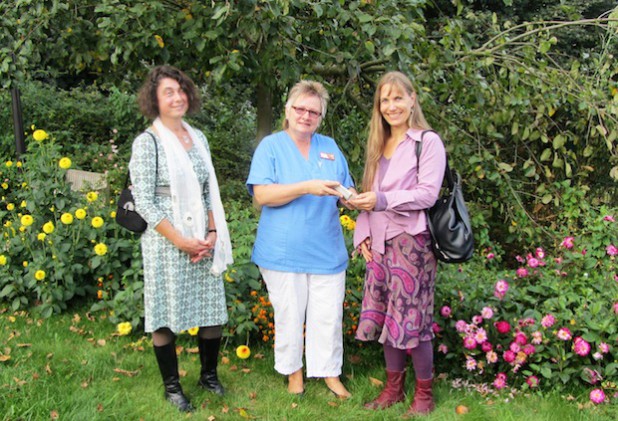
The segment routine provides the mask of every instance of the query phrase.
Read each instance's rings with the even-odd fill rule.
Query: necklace
[[[182,135],[181,137],[180,135],[180,139],[185,145],[189,145],[191,142],[191,138],[187,135]]]

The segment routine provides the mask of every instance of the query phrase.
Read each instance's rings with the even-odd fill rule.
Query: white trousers
[[[268,290],[270,301],[274,309],[275,329],[275,370],[284,375],[290,375],[303,367],[303,341],[306,347],[306,377],[335,377],[340,375],[343,362],[343,335],[342,331],[343,305],[345,293],[345,271],[336,274],[324,275],[276,271],[260,268]],[[306,323],[304,339],[303,328]]]

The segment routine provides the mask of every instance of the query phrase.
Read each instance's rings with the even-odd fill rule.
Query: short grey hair
[[[324,118],[326,113],[329,95],[325,87],[320,82],[309,80],[301,80],[293,86],[288,95],[288,98],[285,107],[286,111],[289,111],[293,104],[299,97],[307,95],[316,97],[320,100],[321,108],[321,118]],[[283,130],[286,130],[290,126],[286,117],[283,122]]]

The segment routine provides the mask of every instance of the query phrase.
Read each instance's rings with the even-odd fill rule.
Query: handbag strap
[[[421,134],[420,142],[416,142],[417,171],[417,184],[418,182],[418,177],[420,170],[420,157],[422,149],[422,145],[423,139],[426,133],[431,132],[438,134],[433,130],[424,130]],[[444,178],[447,182],[447,186],[451,191],[455,182],[452,171],[450,170],[448,154],[445,152],[446,160],[445,173]]]
[[[151,132],[147,131],[144,133],[148,133],[152,139],[153,142],[155,147],[155,183],[156,185],[156,180],[158,176],[158,149],[155,137],[154,136]],[[124,185],[125,190],[128,186],[128,185],[130,178],[130,170],[128,170]]]

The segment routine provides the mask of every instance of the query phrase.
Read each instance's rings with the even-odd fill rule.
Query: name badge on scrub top
[[[324,152],[320,152],[320,158],[323,159],[327,159],[333,161],[335,160],[335,158],[334,154],[332,154]]]

